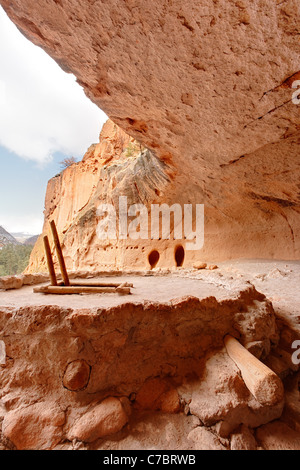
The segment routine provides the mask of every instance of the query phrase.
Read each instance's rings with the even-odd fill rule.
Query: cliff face
[[[252,2],[222,0],[185,3],[180,0],[151,2],[151,7],[145,0],[107,1],[79,4],[74,0],[56,2],[0,0],[7,13],[28,38],[42,47],[67,71],[74,73],[90,99],[100,106],[113,121],[151,152],[136,160],[141,176],[139,180],[147,179],[152,165],[167,176],[155,186],[159,194],[150,190],[149,198],[156,202],[205,205],[205,242],[202,251],[186,253],[185,263],[192,263],[194,259],[215,260],[243,257],[297,259],[300,251],[299,226],[299,105],[292,98],[299,79],[299,52],[300,6],[298,0],[287,0],[279,3],[260,0]],[[77,240],[81,242],[77,247],[66,239],[70,266],[79,266],[79,256],[85,258],[85,265],[93,267],[100,258],[86,246],[97,246],[78,233]],[[76,196],[72,212],[62,213],[64,221],[56,220],[66,236],[67,227],[78,208],[83,207],[89,197],[93,198],[90,187]],[[174,264],[174,245],[168,251],[165,241],[151,246],[161,254],[159,264]],[[138,169],[124,162],[125,168],[118,175],[117,184],[130,192],[132,173]],[[113,260],[117,263],[143,264],[141,253],[133,246],[130,260],[125,257],[125,249]],[[102,191],[112,187],[112,172],[121,170],[112,166],[106,172]],[[106,249],[101,255],[101,263],[109,265],[113,259]],[[95,172],[92,177],[99,194],[100,175]],[[133,202],[140,202],[138,191],[132,190]],[[88,175],[79,177],[81,187],[86,186]],[[64,182],[69,178],[74,170],[70,168],[63,177]],[[150,244],[140,247],[149,252]],[[60,186],[59,180],[50,184]]]
[[[168,167],[111,121],[107,120],[101,132],[99,144],[95,144],[90,147],[81,162],[70,166],[49,181],[46,194],[45,203],[43,235],[48,234],[51,242],[50,221],[55,221],[63,246],[67,267],[72,270],[87,270],[96,271],[100,268],[109,268],[129,266],[148,267],[147,250],[145,251],[145,243],[151,247],[151,240],[130,241],[126,239],[120,241],[116,230],[116,239],[104,239],[98,236],[97,231],[100,218],[98,211],[103,204],[109,204],[119,212],[119,196],[126,197],[128,207],[137,201],[148,209],[150,203],[161,194],[170,180],[168,172]],[[43,245],[42,235],[37,242],[32,254],[26,273],[46,270],[46,262]]]
[[[298,202],[287,198],[292,188],[297,189],[297,151],[294,137],[290,138],[290,158],[280,162],[282,147],[280,143],[272,145],[273,164],[268,164],[271,170],[267,177],[261,173],[265,152],[264,148],[254,154],[245,156],[211,173],[212,187],[206,190],[205,205],[204,244],[200,250],[185,250],[187,241],[183,236],[176,239],[171,215],[171,237],[152,239],[150,214],[151,204],[171,204],[169,189],[172,185],[174,174],[172,166],[158,159],[153,152],[144,148],[109,119],[101,131],[99,143],[91,146],[81,162],[72,165],[49,181],[45,201],[45,218],[43,234],[48,234],[51,241],[49,222],[55,220],[61,239],[68,270],[91,270],[125,268],[148,269],[152,267],[173,267],[177,265],[192,266],[199,261],[213,262],[236,257],[281,258],[293,258],[298,256],[298,235],[295,229],[298,223]],[[119,196],[127,197],[127,208],[136,203],[141,204],[147,209],[149,216],[149,230],[145,237],[119,239]],[[116,237],[102,240],[97,232],[101,218],[98,211],[102,204],[111,204],[116,212]],[[46,267],[42,236],[38,240],[31,255],[27,273],[45,271]],[[189,193],[189,186],[183,186],[181,194],[175,200],[183,207],[186,202],[191,203],[197,194]],[[231,215],[219,213],[224,200],[231,206]],[[269,196],[260,191],[263,185],[268,186],[268,194],[275,191],[282,197]],[[228,187],[225,193],[221,188],[226,182]],[[248,159],[247,172],[242,169]],[[246,225],[252,216],[251,226]],[[237,194],[244,194],[240,200]],[[243,228],[242,238],[238,238]]]
[[[295,259],[299,257],[299,106],[292,101],[295,82],[299,81],[299,38],[300,6],[298,0],[252,0],[204,0],[195,3],[178,0],[112,0],[84,1],[0,0],[6,11],[27,37],[42,47],[67,71],[73,72],[89,97],[112,118],[103,128],[99,144],[91,146],[81,163],[74,164],[49,182],[46,198],[44,233],[49,233],[49,221],[55,219],[69,270],[88,270],[79,277],[93,277],[90,272],[105,269],[189,266],[198,261],[214,261],[238,257]],[[85,448],[90,449],[214,449],[299,448],[298,366],[290,359],[294,342],[298,338],[297,269],[264,269],[259,275],[249,262],[242,268],[228,266],[219,271],[199,272],[195,269],[146,273],[137,276],[119,273],[118,279],[132,282],[135,290],[133,297],[97,296],[32,296],[32,287],[11,293],[2,292],[0,324],[2,355],[7,363],[0,370],[1,391],[0,396],[0,446],[21,449]],[[179,222],[172,219],[170,239],[150,237],[144,239],[109,236],[105,241],[100,236],[103,203],[115,211],[117,225],[121,221],[120,197],[126,197],[128,205],[139,204],[141,226],[144,207],[148,216],[153,204],[184,205],[205,204],[205,238],[203,248],[187,250],[188,238],[174,236]],[[239,338],[242,345],[277,372],[286,385],[286,395],[276,394],[274,402],[259,400],[252,385],[259,380],[261,368],[250,359],[234,362],[223,346],[228,334]],[[28,271],[42,271],[46,267],[41,237],[35,246]],[[249,283],[250,279],[268,293],[276,308]],[[30,277],[21,276],[17,286],[10,285],[11,279],[4,279],[4,288],[21,287]],[[153,421],[139,419],[144,412],[156,412]],[[166,425],[157,425],[158,412],[164,412]],[[178,433],[173,433],[172,426],[177,418]],[[272,383],[267,381],[266,389],[272,391]]]

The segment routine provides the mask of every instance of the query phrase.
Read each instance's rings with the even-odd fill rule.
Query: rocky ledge
[[[51,296],[51,301],[39,293],[36,301],[23,305],[24,297],[15,297],[31,287],[10,291],[10,305],[0,307],[0,339],[5,346],[6,363],[0,366],[1,394],[2,447],[21,449],[94,448],[146,448],[152,442],[164,449],[177,447],[183,449],[256,447],[262,445],[264,425],[284,416],[296,435],[295,413],[288,413],[287,402],[296,404],[291,390],[290,395],[280,396],[271,404],[262,404],[254,397],[245,383],[238,367],[226,352],[223,340],[225,335],[231,334],[254,355],[271,366],[278,351],[285,347],[287,357],[290,344],[286,339],[291,330],[277,319],[271,303],[249,283],[231,281],[227,287],[214,286],[205,292],[205,281],[155,275],[156,286],[149,282],[149,290],[161,288],[166,297],[165,301],[152,301],[143,291],[144,301],[139,301],[138,293],[118,300],[111,295],[104,301],[112,304],[104,306],[103,295],[81,296],[82,304],[72,308],[69,296]],[[174,281],[198,284],[198,296],[185,296],[174,299]],[[279,368],[280,359],[277,354],[276,372],[282,380],[294,376],[298,369],[290,362]],[[164,436],[169,431],[169,438],[160,441],[153,431],[154,424]],[[138,292],[146,281],[137,276],[135,285]],[[258,429],[261,441],[256,440]]]

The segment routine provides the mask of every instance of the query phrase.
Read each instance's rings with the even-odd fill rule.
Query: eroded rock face
[[[97,232],[100,219],[98,208],[110,204],[119,214],[119,196],[127,197],[126,202],[128,208],[137,202],[143,205],[147,210],[160,194],[164,193],[170,181],[169,168],[150,151],[144,148],[109,119],[101,131],[99,144],[91,146],[81,162],[74,164],[49,181],[45,201],[45,220],[42,235],[37,242],[31,255],[27,273],[47,270],[43,242],[43,235],[48,234],[53,254],[55,253],[49,224],[51,220],[55,221],[62,242],[66,264],[69,270],[85,270],[96,271],[100,267],[113,269],[125,267],[150,268],[148,256],[152,249],[153,243],[150,235],[148,240],[134,240],[128,239],[120,240],[118,228],[115,238],[101,239]],[[178,243],[174,241],[165,254],[164,266],[168,266],[174,263],[174,250]],[[163,251],[167,248],[169,240],[165,240]]]
[[[299,1],[293,0],[276,3],[263,0],[253,2],[218,0],[190,4],[178,0],[149,3],[144,0],[107,1],[79,4],[74,0],[46,3],[41,0],[1,1],[2,6],[26,36],[42,47],[66,70],[74,73],[88,96],[105,111],[112,120],[151,151],[168,169],[167,190],[156,199],[161,202],[205,204],[205,243],[196,261],[245,257],[254,257],[294,259],[299,257],[299,161],[298,157],[299,133],[299,105],[292,103],[293,83],[299,78]],[[163,243],[154,248],[164,251]],[[87,255],[92,266],[92,255]],[[193,261],[185,258],[187,265]]]

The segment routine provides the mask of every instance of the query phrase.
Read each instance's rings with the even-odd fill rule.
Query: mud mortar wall
[[[24,397],[24,390],[28,396],[43,393],[49,395],[53,394],[64,399],[77,398],[77,393],[69,392],[63,384],[65,372],[69,364],[75,361],[84,361],[87,366],[87,382],[78,386],[79,393],[86,395],[100,393],[104,396],[111,393],[127,395],[136,391],[148,378],[158,376],[184,377],[190,373],[201,373],[201,360],[208,351],[222,348],[224,335],[229,333],[241,338],[241,342],[256,341],[276,341],[275,317],[271,304],[252,287],[235,298],[218,302],[214,297],[201,300],[190,297],[164,304],[148,302],[138,304],[128,303],[113,308],[97,310],[86,309],[76,310],[60,308],[55,306],[33,306],[16,309],[8,308],[1,308],[1,323],[0,336],[6,343],[7,365],[1,369],[2,396],[12,396],[18,401],[18,393]]]

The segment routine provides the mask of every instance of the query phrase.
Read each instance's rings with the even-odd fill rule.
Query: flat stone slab
[[[203,280],[200,274],[186,272],[181,274],[158,275],[144,276],[125,275],[114,277],[95,277],[91,278],[91,282],[108,282],[112,281],[132,283],[134,287],[131,289],[132,295],[119,295],[115,293],[91,294],[78,294],[62,295],[33,293],[33,286],[24,286],[20,289],[4,291],[0,292],[0,306],[13,307],[25,306],[52,305],[56,305],[62,307],[82,308],[86,307],[93,308],[107,308],[131,302],[132,303],[148,301],[151,302],[168,302],[175,299],[187,296],[197,297],[201,299],[213,296],[220,300],[228,298],[242,290],[248,287],[246,282],[226,281],[217,273],[211,274],[211,278],[207,280]]]

